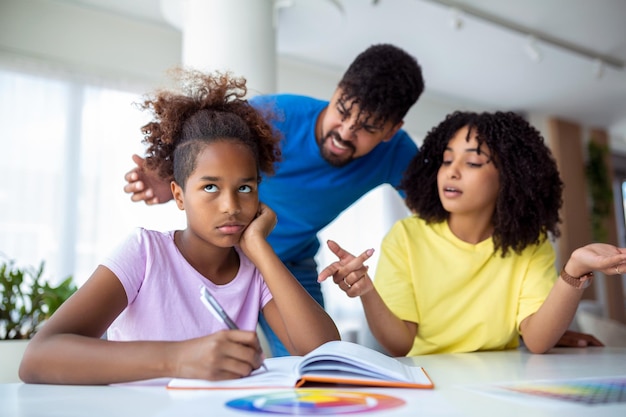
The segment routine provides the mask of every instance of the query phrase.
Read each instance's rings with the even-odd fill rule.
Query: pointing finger
[[[327,244],[329,248],[339,259],[343,261],[347,261],[353,259],[354,255],[340,247],[336,242],[332,240],[327,240]]]
[[[331,264],[322,270],[318,276],[317,282],[322,282],[324,281],[329,277],[335,274],[339,269],[339,264],[336,262]]]
[[[348,269],[352,271],[365,267],[364,262],[368,260],[374,253],[374,249],[369,248],[360,255],[354,258],[345,264],[345,269]]]

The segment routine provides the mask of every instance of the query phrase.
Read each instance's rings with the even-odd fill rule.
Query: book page
[[[324,373],[329,376],[349,373],[372,379],[377,379],[385,381],[393,381],[415,383],[426,385],[432,385],[432,383],[421,367],[412,367],[404,364],[399,361],[380,352],[358,344],[342,341],[333,341],[325,344],[304,356],[298,368],[301,375],[316,374]]]

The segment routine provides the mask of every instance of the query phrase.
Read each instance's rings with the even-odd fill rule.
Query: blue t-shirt
[[[275,211],[279,222],[267,239],[283,262],[298,261],[315,256],[320,246],[317,233],[331,222],[343,211],[369,191],[384,183],[397,187],[408,164],[418,150],[417,146],[405,131],[399,130],[390,141],[380,143],[369,153],[340,168],[331,165],[322,158],[315,136],[315,124],[322,111],[330,102],[299,95],[279,94],[252,97],[249,102],[256,108],[270,110],[277,119],[273,123],[274,128],[282,135],[281,147],[283,159],[276,165],[276,174],[264,177],[259,188],[260,199]]]

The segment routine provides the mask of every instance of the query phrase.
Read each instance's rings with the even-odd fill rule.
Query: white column
[[[276,89],[276,37],[273,19],[274,17],[273,0],[182,0],[181,29],[183,37],[182,61],[185,66],[205,71],[229,71],[238,76],[246,77],[250,96],[258,94],[273,93]]]

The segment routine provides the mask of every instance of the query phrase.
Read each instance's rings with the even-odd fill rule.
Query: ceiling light
[[[451,9],[451,14],[450,23],[451,27],[455,30],[459,30],[463,28],[464,22],[462,12],[458,8],[454,7],[452,8]]]
[[[604,74],[605,66],[603,61],[599,59],[594,59],[593,64],[592,70],[593,74],[596,79],[600,79],[602,78]]]
[[[453,0],[428,0],[428,1],[450,8],[458,9],[465,16],[474,17],[508,30],[524,35],[532,34],[535,42],[540,41],[546,45],[557,47],[569,52],[591,59],[596,59],[602,61],[602,68],[609,67],[620,70],[624,69],[626,65],[623,59],[598,52],[548,34],[503,18],[467,4],[472,2]],[[541,61],[541,54],[537,46],[525,46],[526,52],[535,63]]]
[[[540,50],[537,45],[537,39],[533,35],[529,35],[524,46],[525,51],[530,60],[536,63],[541,62],[542,58],[542,54]]]

